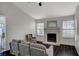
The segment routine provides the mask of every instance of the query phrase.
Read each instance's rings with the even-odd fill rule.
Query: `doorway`
[[[0,52],[1,52],[6,49],[6,21],[4,16],[0,16]]]

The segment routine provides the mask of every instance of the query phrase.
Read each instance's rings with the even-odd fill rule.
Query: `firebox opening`
[[[50,42],[56,42],[56,33],[48,33],[47,36],[47,41]]]

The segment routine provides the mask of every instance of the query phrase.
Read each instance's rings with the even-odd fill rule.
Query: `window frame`
[[[42,27],[41,28],[40,27],[38,27],[38,25],[37,24],[40,24],[40,23],[38,23],[36,24],[36,34],[37,34],[37,36],[44,36],[44,23],[42,23],[43,24],[43,28]],[[39,29],[43,30],[43,34],[38,34]],[[40,28],[38,29],[38,28]]]
[[[58,21],[47,21],[47,28],[57,28],[57,22]],[[54,23],[56,26],[50,26],[52,27],[48,26],[52,23]]]
[[[75,20],[63,20],[62,23],[62,37],[65,39],[74,39],[75,37]],[[74,23],[74,28],[72,29],[64,29],[63,26],[63,22],[65,21],[73,21]],[[68,37],[64,36],[63,30],[64,31],[65,30],[73,30],[74,32],[73,31],[74,35],[73,37]]]

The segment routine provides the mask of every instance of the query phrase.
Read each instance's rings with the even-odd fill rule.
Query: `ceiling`
[[[42,2],[42,6],[39,6],[37,2],[13,2],[13,4],[20,8],[20,9],[31,16],[36,19],[49,18],[58,17],[62,16],[73,15],[75,13],[76,9],[79,4],[79,2]]]

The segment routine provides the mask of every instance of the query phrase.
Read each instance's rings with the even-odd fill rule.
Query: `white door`
[[[5,17],[0,17],[0,52],[6,49],[6,28],[5,21]]]

